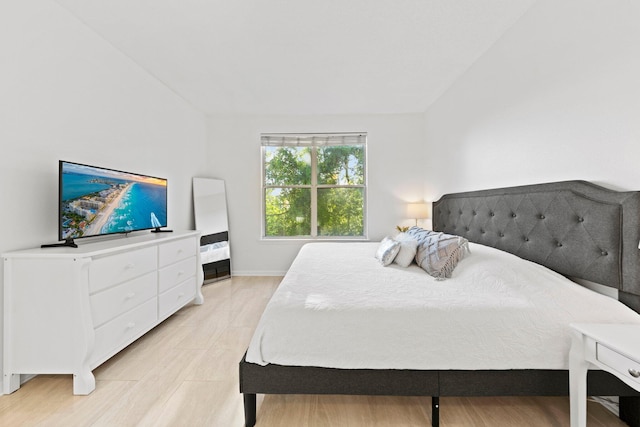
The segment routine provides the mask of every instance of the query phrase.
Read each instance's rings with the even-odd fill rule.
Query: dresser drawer
[[[157,247],[148,247],[127,252],[119,253],[114,255],[97,258],[92,261],[89,270],[89,292],[93,293],[109,287],[129,280],[157,269]]]
[[[144,275],[94,294],[90,296],[91,311],[93,320],[94,327],[98,327],[110,320],[152,298],[157,295],[157,278],[155,272],[151,272]]]
[[[159,292],[162,293],[177,285],[188,278],[196,274],[196,257],[191,257],[170,265],[161,269],[159,272]]]
[[[613,369],[619,373],[624,377],[640,385],[640,362],[639,362],[617,352],[597,342],[596,347],[597,360]]]
[[[105,359],[111,356],[146,332],[157,323],[157,298],[155,297],[95,329],[95,346],[91,358],[93,363],[100,363]]]
[[[159,267],[161,268],[180,260],[197,255],[196,254],[196,245],[194,239],[181,239],[179,240],[163,244],[159,246]]]
[[[170,315],[178,309],[185,305],[190,301],[194,299],[196,291],[196,282],[195,275],[165,292],[159,295],[159,319],[162,320]]]

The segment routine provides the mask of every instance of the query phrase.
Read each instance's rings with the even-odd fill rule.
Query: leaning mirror
[[[193,177],[193,190],[195,223],[196,229],[202,233],[200,243],[201,260],[203,266],[205,283],[223,279],[229,277],[231,272],[230,265],[230,254],[226,197],[225,184],[224,180],[208,178]]]

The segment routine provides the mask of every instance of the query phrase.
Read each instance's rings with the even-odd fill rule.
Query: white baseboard
[[[284,276],[286,273],[286,271],[237,271],[233,270],[231,274],[233,276]]]

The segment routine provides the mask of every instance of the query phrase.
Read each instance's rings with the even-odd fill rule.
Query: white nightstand
[[[573,331],[573,340],[570,355],[570,411],[572,427],[586,427],[586,379],[587,371],[591,366],[611,373],[636,390],[640,390],[640,325],[634,324],[583,324],[571,324]]]

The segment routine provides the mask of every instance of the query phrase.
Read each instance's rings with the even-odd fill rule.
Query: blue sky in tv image
[[[61,161],[60,190],[60,240],[117,233],[122,233],[167,226],[167,180],[160,178],[103,168]]]

